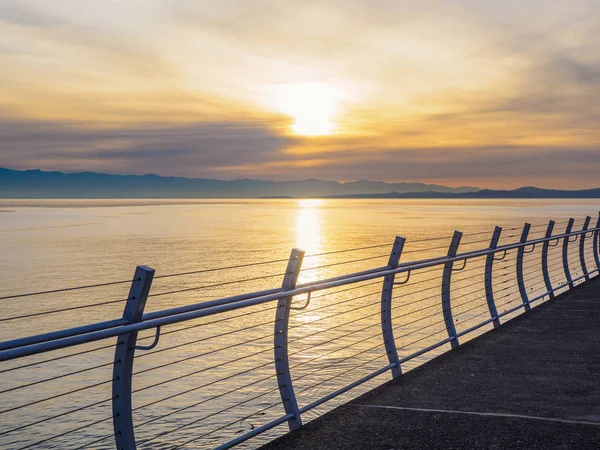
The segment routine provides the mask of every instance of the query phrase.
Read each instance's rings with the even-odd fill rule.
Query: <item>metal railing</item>
[[[28,298],[119,286],[130,286],[126,298],[58,307],[39,311],[24,307],[19,313],[0,318],[5,329],[8,324],[77,312],[87,324],[23,336],[0,342],[3,408],[0,441],[1,448],[115,448],[119,449],[207,447],[230,448],[286,423],[291,431],[302,426],[304,415],[327,402],[383,374],[399,377],[409,365],[440,353],[444,347],[456,348],[466,335],[475,336],[474,331],[499,327],[504,319],[529,310],[536,304],[595,276],[600,269],[599,248],[600,217],[592,229],[589,215],[576,231],[573,220],[508,229],[515,234],[502,235],[503,229],[473,233],[463,240],[463,233],[412,242],[434,246],[407,250],[408,241],[400,236],[392,243],[311,255],[294,248],[289,258],[155,276],[153,268],[137,266],[133,279],[0,297],[3,302],[23,301]],[[144,312],[153,298],[220,290],[227,286],[281,279],[281,287]],[[259,268],[286,263],[285,270],[232,280],[216,280],[201,285],[171,284],[169,289],[151,293],[152,283],[250,268]],[[298,284],[299,276],[325,268],[347,264],[362,264],[386,257],[387,263],[379,267]],[[89,308],[125,305],[121,316],[97,321],[87,316]],[[342,256],[339,262],[303,267],[304,260],[328,255]],[[445,254],[401,263],[402,255],[430,253],[445,250]],[[347,259],[348,254],[361,251],[378,254]],[[260,417],[266,417],[260,427],[250,423]],[[555,226],[567,224],[563,232],[555,233]],[[544,236],[530,237],[533,228]],[[110,360],[97,357],[112,352]],[[196,332],[187,341],[180,336]],[[259,333],[265,326],[273,331]],[[147,329],[151,334],[138,336]]]

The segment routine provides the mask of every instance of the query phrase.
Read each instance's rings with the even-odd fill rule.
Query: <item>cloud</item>
[[[5,121],[0,123],[0,165],[9,167],[75,170],[99,170],[115,173],[134,173],[139,174],[153,172],[169,175],[208,176],[220,167],[235,164],[258,164],[276,158],[281,149],[296,142],[293,138],[274,134],[273,127],[259,122],[228,122],[183,124],[157,123],[105,128],[90,124],[55,122],[25,122]]]

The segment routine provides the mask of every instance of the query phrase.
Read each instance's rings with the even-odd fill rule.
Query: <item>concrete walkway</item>
[[[494,330],[479,337],[372,391],[308,424],[301,429],[282,437],[263,447],[264,450],[294,449],[365,449],[369,450],[418,449],[600,449],[600,276],[572,291],[543,304]]]

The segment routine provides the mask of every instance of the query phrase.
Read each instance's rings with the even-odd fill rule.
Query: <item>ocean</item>
[[[543,237],[549,219],[556,220],[555,235],[564,231],[568,217],[576,218],[574,229],[580,229],[587,214],[595,225],[600,207],[600,200],[395,200],[262,199],[258,200],[0,200],[0,297],[117,281],[121,284],[2,300],[0,341],[121,317],[136,265],[145,265],[157,270],[146,312],[280,286],[290,252],[294,247],[306,251],[299,282],[303,283],[386,265],[396,235],[407,239],[401,262],[444,255],[455,229],[464,232],[459,252],[487,247],[495,225],[503,227],[501,243],[518,242],[524,221],[533,225],[530,237]],[[139,449],[212,448],[283,414],[272,363],[274,303],[164,327],[158,347],[136,353],[133,402],[136,437]],[[112,440],[111,379],[115,338],[7,362],[0,366],[1,409],[0,448],[94,449],[115,448]],[[315,294],[306,309],[293,311],[290,323],[290,363],[300,407],[387,364],[379,324],[381,280]],[[439,302],[440,269],[412,275],[409,283],[396,287],[394,303],[397,346],[402,357],[446,337]],[[483,290],[483,260],[470,264],[452,279],[456,327],[467,327],[484,319],[487,311]],[[521,301],[514,280],[514,251],[495,265],[496,302],[506,309]],[[303,415],[305,422],[391,378],[387,373]],[[539,271],[539,248],[525,260],[529,292],[533,295],[544,290]],[[552,281],[558,284],[565,279],[560,261],[561,245],[550,251]],[[251,449],[286,431],[285,425],[240,446]],[[408,370],[449,349],[448,345],[409,362],[403,370]],[[581,273],[577,248],[573,244],[570,257],[573,276]],[[152,330],[140,333],[141,343],[150,343],[154,334]],[[307,298],[294,299],[294,305],[302,306]],[[469,337],[491,329],[490,324]],[[593,260],[590,250],[587,255],[590,266]]]

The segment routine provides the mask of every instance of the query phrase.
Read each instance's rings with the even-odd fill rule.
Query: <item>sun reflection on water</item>
[[[323,200],[315,199],[301,199],[298,202],[295,230],[296,234],[296,246],[306,252],[306,255],[315,255],[323,252],[322,231],[322,220],[320,207]],[[305,271],[301,272],[299,279],[299,283],[309,282],[318,279],[319,270],[305,270],[314,267],[324,264],[322,256],[307,256],[303,264]]]

